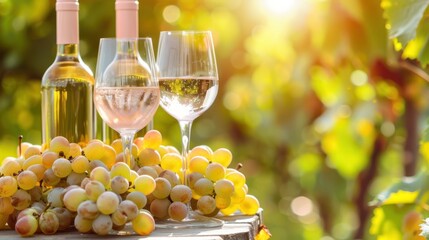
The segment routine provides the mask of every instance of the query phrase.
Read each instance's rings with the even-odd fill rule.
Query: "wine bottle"
[[[41,85],[42,101],[42,142],[49,147],[50,140],[56,136],[64,136],[71,142],[78,143],[83,146],[88,142],[95,137],[96,127],[96,114],[93,102],[93,96],[94,80],[92,70],[82,61],[79,51],[79,20],[78,18],[79,6],[78,0],[56,0],[56,32],[57,54],[55,59],[51,66],[47,69],[43,76]]]
[[[130,51],[124,49],[133,49],[129,46],[136,46],[131,42],[123,41],[119,41],[121,39],[125,40],[130,39],[139,38],[138,29],[138,16],[139,2],[136,0],[115,0],[116,24],[116,38],[118,39],[118,53],[125,51]],[[103,132],[103,142],[110,143],[116,139],[119,139],[120,137],[119,133],[112,129],[107,124],[103,122],[102,130]],[[145,134],[145,129],[142,129],[135,134],[135,137],[141,137]],[[147,128],[152,128],[152,121],[149,123]],[[134,51],[138,51],[135,48]],[[133,52],[131,50],[131,55]]]

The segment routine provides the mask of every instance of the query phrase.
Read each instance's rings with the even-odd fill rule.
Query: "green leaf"
[[[397,38],[399,42],[403,47],[407,45],[409,41],[415,38],[416,34],[416,30],[422,18],[425,11],[429,4],[429,0],[383,0],[381,5],[384,10],[385,18],[386,16],[389,26],[389,36],[392,38]]]

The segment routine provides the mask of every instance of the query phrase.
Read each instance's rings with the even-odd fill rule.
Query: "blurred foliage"
[[[140,0],[140,35],[152,37],[156,51],[160,30],[205,29],[213,31],[220,79],[220,90],[214,105],[194,122],[191,146],[206,144],[213,148],[226,147],[232,150],[235,164],[242,162],[251,193],[258,197],[264,210],[264,222],[273,234],[273,239],[401,239],[402,229],[398,225],[407,209],[391,204],[376,209],[368,204],[378,193],[404,176],[413,176],[418,170],[427,166],[429,157],[423,157],[427,148],[419,148],[419,141],[427,116],[428,90],[424,81],[427,72],[418,63],[426,64],[427,23],[425,7],[428,1],[419,1],[389,0],[166,0],[160,1]],[[55,58],[55,0],[0,0],[0,158],[16,155],[17,135],[24,134],[24,141],[41,144],[40,95],[40,80],[44,71]],[[80,24],[81,54],[86,63],[94,70],[97,56],[99,38],[115,36],[114,0],[80,0]],[[155,117],[155,128],[161,131],[168,144],[180,147],[179,127],[175,120],[160,108]],[[379,229],[392,229],[385,237]],[[391,219],[395,222],[382,224],[382,219]],[[399,27],[410,22],[410,27]]]

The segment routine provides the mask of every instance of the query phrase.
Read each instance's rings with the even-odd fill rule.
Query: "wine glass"
[[[131,150],[133,139],[136,132],[144,128],[152,119],[159,105],[160,93],[156,73],[156,68],[151,38],[133,38],[129,39],[109,38],[101,38],[97,62],[94,102],[98,112],[105,123],[120,134],[122,140],[124,157],[124,162],[131,166],[132,155]]]
[[[207,110],[213,103],[217,95],[219,82],[212,36],[210,31],[162,31],[160,35],[157,58],[157,62],[160,92],[161,92],[160,104],[164,110],[178,121],[180,126],[182,143],[182,182],[187,185],[187,178],[186,174],[188,167],[187,155],[189,150],[191,131],[191,127],[194,120]],[[206,223],[210,219],[206,219],[202,222],[202,226],[220,226],[219,222]]]

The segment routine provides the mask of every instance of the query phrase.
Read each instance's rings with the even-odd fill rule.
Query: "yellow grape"
[[[85,192],[88,198],[89,199],[95,202],[102,193],[105,192],[105,188],[103,184],[101,182],[94,180],[90,180],[85,186]]]
[[[116,161],[116,152],[114,148],[108,145],[104,145],[103,147],[104,151],[104,155],[99,159],[109,168],[113,167],[112,166]]]
[[[70,150],[68,155],[67,156],[67,157],[76,158],[76,157],[81,155],[82,150],[80,145],[76,143],[70,143]]]
[[[177,185],[172,188],[170,193],[170,197],[173,202],[181,202],[186,203],[190,202],[190,201],[192,197],[192,191],[188,186],[184,185]]]
[[[143,166],[147,166],[156,165],[160,164],[160,160],[161,160],[159,153],[155,150],[150,148],[146,148],[146,149],[141,150],[138,156],[139,160],[138,162],[140,167]]]
[[[158,149],[158,148],[162,143],[162,137],[161,133],[157,130],[150,130],[144,135],[143,140],[143,148],[145,148]]]
[[[59,154],[55,152],[49,151],[45,151],[42,155],[42,163],[45,167],[46,168],[50,168],[55,160],[59,158]]]
[[[110,145],[116,152],[117,153],[121,153],[123,150],[122,140],[119,138],[120,139],[115,139]]]
[[[161,199],[165,198],[169,196],[171,190],[171,186],[170,182],[166,179],[161,177],[159,177],[155,179],[155,181],[156,185],[154,190],[152,193],[153,196],[159,199]]]
[[[124,214],[126,216],[127,220],[127,221],[131,221],[136,218],[137,214],[139,213],[139,209],[138,207],[133,201],[129,200],[123,200],[119,205],[117,210]]]
[[[6,163],[2,164],[2,171],[1,171],[3,175],[8,176],[13,176],[14,174],[18,174],[18,173],[21,169],[21,165],[16,161],[14,160],[10,160],[12,161],[7,161]]]
[[[159,219],[166,219],[169,217],[168,213],[168,209],[171,203],[169,199],[167,198],[161,199],[155,198],[150,204],[150,211],[154,217],[158,218]]]
[[[201,196],[207,195],[211,195],[212,194],[214,189],[213,184],[213,182],[206,178],[202,178],[198,180],[197,180],[194,185],[194,189],[192,190],[196,191],[194,192]]]
[[[214,188],[216,195],[224,197],[231,197],[234,191],[234,186],[233,182],[227,179],[221,179],[217,181],[216,182]]]
[[[232,161],[232,155],[231,151],[225,148],[219,148],[213,152],[212,161],[215,162],[219,163],[225,167],[228,167]]]
[[[239,207],[239,205],[237,204],[232,204],[226,208],[222,209],[220,209],[220,211],[223,215],[227,216],[231,215],[237,211]]]
[[[173,219],[179,221],[183,220],[187,216],[188,212],[188,208],[187,205],[182,202],[175,202],[171,203],[168,209],[168,215]]]
[[[202,196],[197,202],[197,206],[198,210],[202,212],[204,214],[209,214],[215,211],[216,207],[216,202],[214,198],[210,196],[206,195],[207,196]]]
[[[173,146],[166,146],[166,148],[169,154],[170,153],[175,153],[180,154],[179,150]]]
[[[151,214],[145,211],[140,211],[136,217],[132,222],[132,227],[133,229],[137,234],[145,236],[151,234],[155,229],[155,222]]]
[[[256,214],[260,207],[259,202],[255,196],[251,195],[246,195],[244,200],[239,204],[239,210],[244,214],[248,215],[252,215]]]
[[[177,176],[179,175],[174,172],[169,170],[163,170],[160,174],[159,172],[159,177],[161,177],[167,179],[170,183],[172,187],[173,187],[180,183],[179,177]]]
[[[59,220],[55,213],[51,211],[44,211],[40,216],[38,220],[39,225],[39,229],[45,234],[54,234],[58,231],[59,227]]]
[[[96,234],[101,235],[106,235],[112,230],[113,224],[111,219],[110,216],[102,214],[100,214],[92,223],[92,229]]]
[[[215,198],[216,206],[216,207],[220,209],[224,209],[231,205],[231,198],[229,197],[223,197],[218,195],[217,194]]]
[[[234,186],[239,188],[243,187],[246,182],[246,179],[244,174],[236,170],[235,170],[231,172],[226,174],[225,177],[225,179],[227,179],[233,182]]]
[[[71,165],[72,170],[76,173],[83,173],[87,171],[89,171],[90,164],[88,159],[84,156],[81,155],[76,157],[72,160]]]
[[[119,204],[119,200],[118,195],[117,196],[114,192],[108,191],[106,191],[99,195],[99,196],[96,202],[98,210],[100,211],[100,213],[108,215],[114,213],[117,209]]]
[[[118,209],[112,214],[111,215],[112,222],[114,226],[121,226],[126,224],[127,222],[127,216],[122,212]]]
[[[132,145],[131,152],[134,159],[138,158],[140,150],[139,149],[137,145],[133,143]]]
[[[17,182],[15,178],[11,176],[2,176],[4,177],[0,177],[0,197],[9,197],[11,196],[17,191],[18,187]]]
[[[90,161],[95,160],[100,160],[104,155],[104,143],[100,141],[91,141],[84,149],[83,147],[83,151],[85,155]]]
[[[66,192],[63,198],[63,201],[64,205],[69,211],[76,212],[78,208],[79,204],[86,200],[88,200],[85,190],[79,187],[76,187]]]
[[[128,179],[130,183],[130,186],[134,185],[135,180],[139,175],[136,171],[132,170],[130,170],[130,178]]]
[[[146,205],[147,201],[147,197],[142,193],[138,191],[133,191],[135,192],[131,192],[126,196],[126,200],[129,200],[135,203],[138,208],[138,209],[142,209]]]
[[[92,229],[92,225],[93,221],[94,220],[90,219],[83,218],[81,215],[77,214],[74,220],[74,227],[81,233],[87,233],[91,231]]]
[[[90,173],[90,179],[92,180],[96,180],[103,184],[106,188],[108,188],[110,184],[110,174],[108,170],[106,168],[102,167],[95,167]]]
[[[179,154],[173,153],[168,153],[163,156],[161,160],[161,167],[166,170],[170,170],[174,172],[178,173],[181,171],[182,165],[182,158]]]
[[[38,179],[36,175],[36,174],[31,171],[27,170],[23,170],[25,171],[20,172],[18,176],[17,177],[17,183],[20,188],[24,190],[29,190],[36,186],[37,182],[38,184]]]
[[[122,194],[128,191],[129,185],[129,183],[127,179],[122,176],[116,176],[111,179],[111,190],[116,193],[118,194]]]
[[[32,144],[28,142],[22,142],[21,145],[21,154],[19,151],[19,144],[17,147],[17,156],[23,156],[26,150],[31,146],[32,146]]]
[[[42,180],[44,176],[44,171],[45,173],[46,169],[42,164],[35,164],[31,166],[26,170],[32,171],[35,174],[37,178],[37,182],[41,181]]]
[[[154,178],[148,175],[140,175],[140,176],[136,178],[134,183],[135,187],[135,190],[141,192],[146,195],[146,196],[150,194],[155,190],[156,184]]]
[[[157,149],[158,153],[160,154],[161,158],[166,154],[169,153],[168,148],[166,146],[162,145],[160,145]],[[170,152],[173,153],[175,152]],[[179,154],[178,152],[177,154]]]
[[[27,191],[20,189],[19,189],[11,196],[12,202],[12,204],[16,210],[23,210],[27,208],[31,205],[31,196]]]
[[[41,164],[42,162],[42,156],[40,155],[34,155],[28,158],[23,162],[22,167],[23,170],[27,170],[28,167],[35,164]]]
[[[240,187],[242,188],[235,187],[233,194],[231,196],[231,202],[234,204],[238,204],[242,202],[244,200],[247,193],[244,187]]]
[[[211,181],[215,182],[220,179],[224,178],[226,170],[225,169],[221,164],[212,162],[207,166],[205,174],[206,178],[210,179]]]
[[[196,156],[200,156],[204,157],[208,160],[210,161],[212,158],[213,152],[209,147],[204,145],[199,145],[201,146],[197,146],[192,149],[187,156],[188,160],[189,160]]]
[[[43,180],[43,182],[45,186],[54,186],[58,184],[60,182],[61,178],[60,178],[54,174],[52,168],[48,168],[44,173]]]
[[[78,215],[80,215],[86,219],[95,219],[99,214],[98,208],[95,202],[94,202],[90,200],[85,200],[79,204],[77,211]]]
[[[63,154],[63,156],[68,156],[70,151],[70,144],[68,140],[65,137],[61,136],[57,136],[52,139],[49,145],[49,151],[57,152],[58,153],[62,152]]]
[[[206,172],[207,167],[209,164],[209,163],[208,159],[202,156],[195,156],[190,160],[188,169],[189,169],[191,173],[193,172],[197,172],[203,174],[207,173]]]
[[[55,160],[52,166],[52,169],[54,173],[57,177],[62,178],[67,177],[72,171],[72,169],[70,161],[64,158],[60,158],[56,160]]]
[[[111,167],[110,174],[110,178],[112,178],[116,176],[121,176],[128,180],[130,179],[131,170],[129,166],[126,163],[122,162],[117,162]]]
[[[29,146],[25,151],[24,154],[24,158],[27,159],[32,156],[39,155],[41,155],[41,150],[40,146],[34,145]]]
[[[143,145],[144,138],[142,137],[138,137],[134,139],[133,143],[138,147],[139,151],[140,151],[144,148]]]
[[[188,174],[187,175],[188,181],[188,185],[190,188],[194,188],[195,182],[201,178],[205,177],[203,175],[203,174],[196,172],[192,172]]]
[[[26,215],[17,220],[17,221],[15,224],[15,231],[19,234],[24,237],[33,236],[36,232],[38,228],[38,222],[36,218],[34,216],[30,215]]]
[[[9,215],[13,213],[15,209],[14,208],[12,204],[12,200],[11,197],[4,197],[0,198],[0,215]]]

